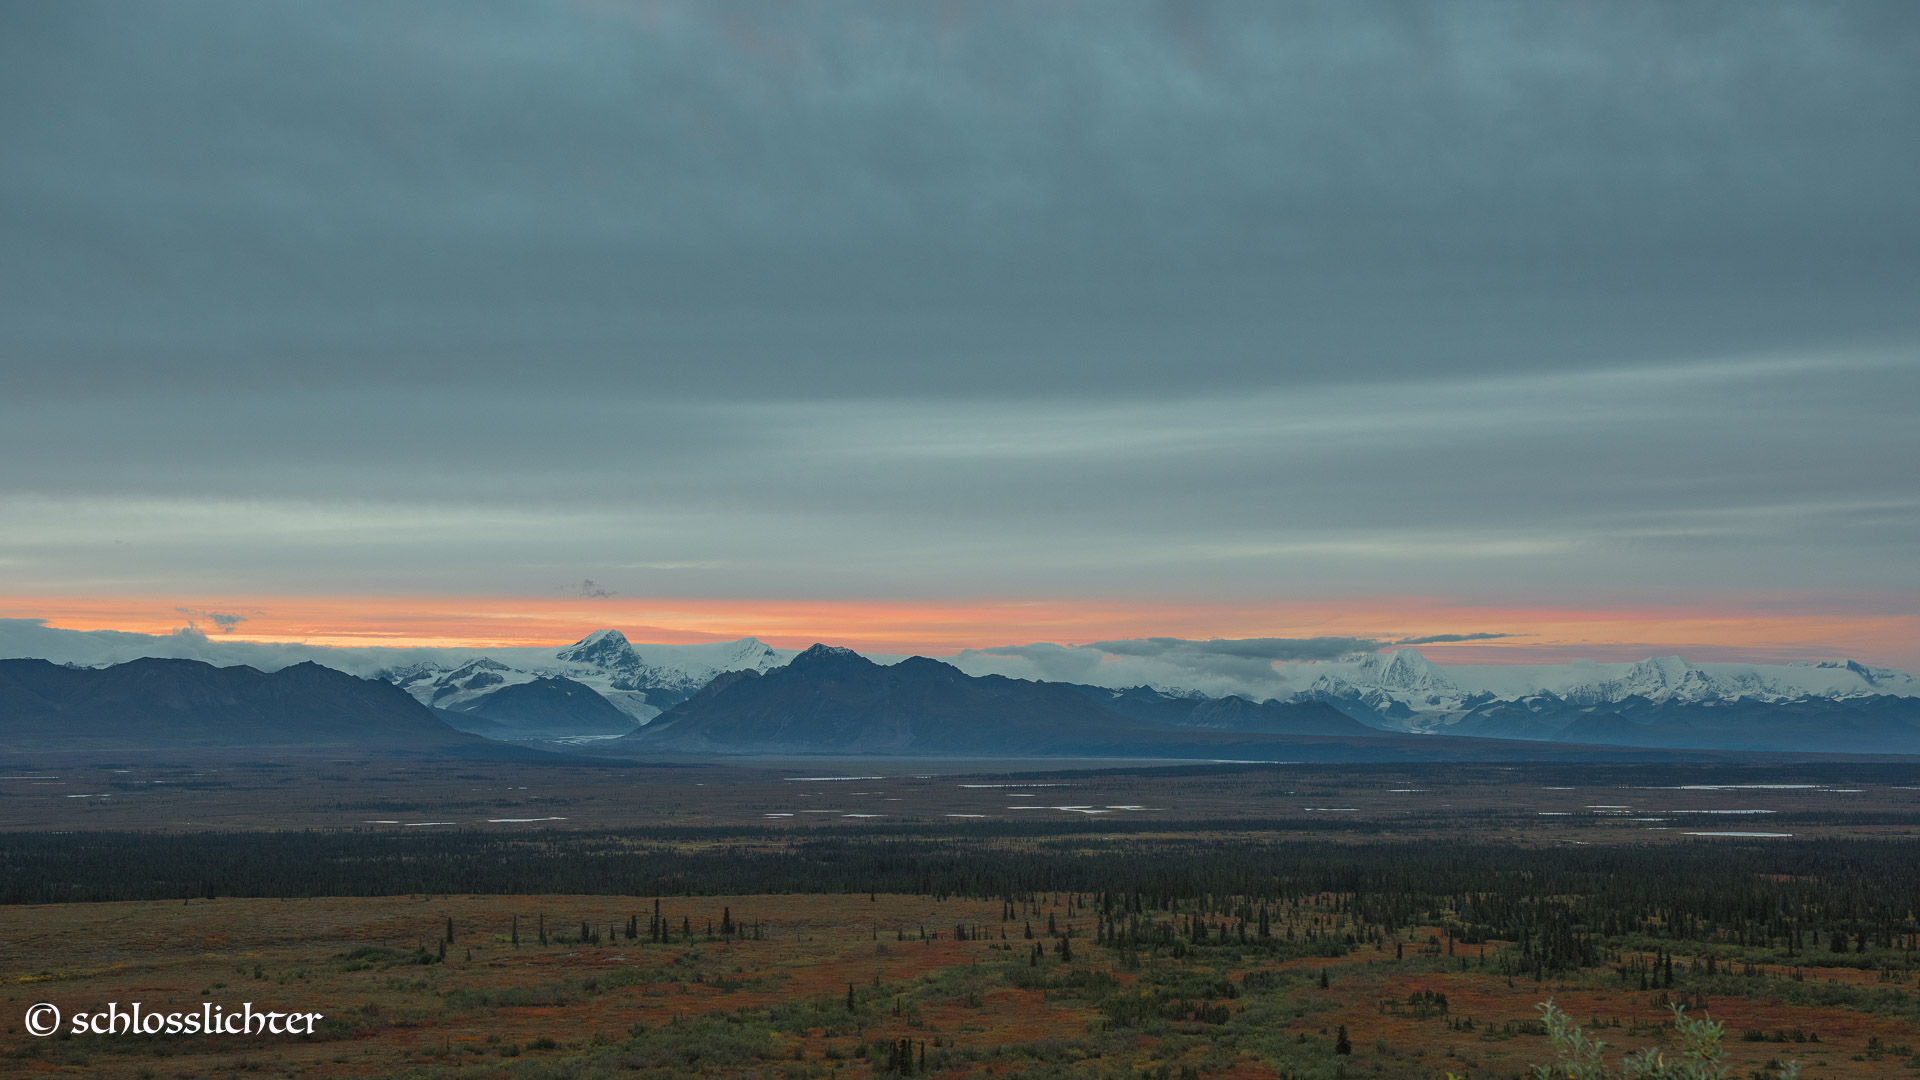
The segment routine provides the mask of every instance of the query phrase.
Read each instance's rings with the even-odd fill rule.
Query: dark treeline
[[[20,904],[245,896],[286,898],[444,893],[682,896],[782,893],[899,893],[1013,899],[1054,892],[1089,896],[1105,923],[1129,916],[1222,916],[1258,928],[1282,917],[1280,906],[1307,903],[1343,916],[1336,925],[1375,928],[1364,935],[1423,925],[1447,926],[1450,942],[1533,940],[1576,963],[1593,936],[1700,941],[1823,953],[1839,942],[1909,950],[1915,947],[1920,845],[1896,840],[1743,843],[1722,841],[1654,846],[1525,848],[1491,844],[1281,842],[1215,837],[1074,837],[799,835],[749,831],[730,843],[684,846],[660,835],[556,832],[505,837],[470,830],[427,833],[322,832],[158,834],[0,834],[0,903]]]

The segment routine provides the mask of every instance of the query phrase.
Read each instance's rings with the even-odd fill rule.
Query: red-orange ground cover
[[[1000,901],[862,895],[665,898],[660,908],[674,941],[646,942],[653,898],[464,896],[57,905],[7,909],[0,961],[7,1011],[0,1076],[61,1074],[105,1077],[511,1075],[538,1061],[590,1055],[644,1029],[813,1002],[816,1016],[836,1017],[850,985],[862,999],[853,1029],[830,1034],[824,1022],[772,1023],[771,1056],[708,1075],[864,1078],[876,1071],[854,1049],[895,1039],[975,1051],[1087,1038],[1111,1027],[1095,1001],[1006,981],[1027,963],[1026,921],[1076,924],[1076,960],[1047,967],[1113,971],[1124,990],[1140,985],[1141,972],[1118,970],[1117,956],[1088,940],[1091,918],[1067,915],[1056,897],[1003,923]],[[1329,974],[1327,990],[1305,976],[1271,992],[1272,1020],[1261,1030],[1234,1029],[1241,1041],[1230,1055],[1208,1053],[1222,1026],[1178,1019],[1154,1031],[1060,1050],[1066,1075],[1179,1077],[1181,1072],[1249,1079],[1287,1075],[1264,1045],[1331,1046],[1331,1032],[1345,1025],[1355,1052],[1339,1064],[1355,1077],[1506,1076],[1545,1056],[1544,1039],[1520,1029],[1546,996],[1622,1050],[1658,1039],[1666,1014],[1656,996],[1601,970],[1541,983],[1499,974],[1500,945],[1450,958],[1420,955],[1430,930],[1418,929],[1399,961],[1391,944],[1276,966]],[[1920,1044],[1912,1018],[1782,1001],[1765,995],[1712,999],[1708,1012],[1726,1024],[1737,1073],[1796,1056],[1814,1077],[1910,1076],[1906,1056],[1868,1050]],[[43,1000],[71,1012],[139,1000],[148,1011],[198,1010],[204,1002],[326,1013],[328,1031],[320,1038],[37,1039],[23,1030],[24,1009]],[[950,1061],[940,1075],[1005,1077],[1033,1066],[1019,1056]],[[1446,995],[1447,1014],[1421,1017],[1386,1009],[1424,991]],[[1807,983],[1872,986],[1873,972],[1804,967]],[[1818,1043],[1741,1042],[1743,1031],[1816,1033]],[[1237,983],[1269,964],[1253,955],[1219,970]],[[437,960],[450,918],[454,933],[443,963],[403,963],[420,948]],[[704,930],[729,916],[748,932],[708,941]],[[976,967],[987,975],[977,995],[957,989]],[[956,924],[985,929],[983,940],[955,940]],[[1257,1005],[1251,992],[1227,1003],[1238,1014]],[[601,941],[572,943],[584,920]],[[352,958],[367,948],[387,950],[368,965]],[[623,931],[634,915],[644,935],[630,942]]]

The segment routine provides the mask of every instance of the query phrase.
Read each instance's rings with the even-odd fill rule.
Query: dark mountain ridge
[[[1226,758],[1292,756],[1311,749],[1344,757],[1354,744],[1395,741],[1319,703],[1296,705],[1170,695],[1144,688],[1128,691],[966,674],[947,663],[920,657],[882,666],[848,650],[816,644],[785,666],[762,674],[750,671],[727,673],[632,735],[605,744],[609,753],[764,754],[864,754],[962,756],[1065,756]]]
[[[149,658],[100,669],[72,668],[32,659],[0,660],[0,747],[15,752],[319,748],[432,750],[486,747],[486,740],[454,730],[405,692],[382,680],[360,678],[307,661],[269,674],[250,667],[216,667],[200,661]]]

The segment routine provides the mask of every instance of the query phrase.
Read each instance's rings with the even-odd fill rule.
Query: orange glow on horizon
[[[635,643],[683,643],[755,637],[777,647],[800,648],[819,640],[874,653],[950,655],[963,649],[1046,641],[1065,644],[1140,637],[1218,638],[1343,636],[1387,642],[1438,634],[1501,633],[1501,639],[1417,646],[1439,663],[1527,663],[1582,658],[1616,660],[1677,653],[1695,661],[1854,658],[1871,663],[1910,667],[1920,664],[1920,615],[1884,606],[1781,604],[1768,609],[1724,605],[1597,608],[1483,606],[1431,598],[1365,598],[1349,602],[1186,603],[1066,598],[958,601],[356,596],[54,598],[0,597],[0,617],[38,619],[60,628],[166,634],[193,624],[212,637],[252,641],[300,641],[315,645],[480,647],[559,646],[600,628],[619,628]],[[241,617],[224,632],[213,614]]]

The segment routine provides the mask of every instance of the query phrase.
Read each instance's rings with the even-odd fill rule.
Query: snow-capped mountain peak
[[[1380,682],[1382,687],[1409,692],[1426,692],[1457,689],[1440,668],[1414,649],[1402,648],[1387,654],[1373,654],[1386,660],[1380,667]]]
[[[616,629],[606,629],[593,632],[575,643],[557,650],[556,659],[566,663],[579,664],[610,670],[635,670],[643,666],[643,661],[623,633]]]
[[[734,642],[721,658],[722,670],[727,671],[752,669],[766,671],[783,663],[773,649],[754,637],[747,637]]]
[[[428,662],[380,673],[425,703],[457,713],[478,708],[485,697],[501,689],[547,679],[561,679],[587,686],[641,725],[694,692],[722,672],[751,669],[765,672],[786,662],[776,651],[754,638],[687,645],[649,645],[644,657],[618,629],[601,629],[561,648],[503,648],[449,662]]]

